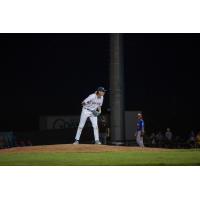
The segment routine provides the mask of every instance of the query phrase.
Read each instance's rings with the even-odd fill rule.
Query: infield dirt
[[[71,152],[75,153],[80,152],[86,153],[87,152],[91,153],[93,152],[97,153],[98,152],[130,152],[134,151],[135,152],[152,151],[156,152],[163,151],[170,151],[170,149],[157,148],[153,148],[145,147],[145,148],[126,146],[118,146],[104,145],[84,144],[80,144],[76,145],[72,144],[60,144],[58,145],[51,145],[33,146],[17,147],[6,149],[2,149],[1,148],[0,153],[23,153],[28,152],[26,153],[35,152],[47,152],[51,153],[60,152]]]

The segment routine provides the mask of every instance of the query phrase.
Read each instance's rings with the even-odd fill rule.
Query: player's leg
[[[140,147],[144,147],[143,138],[143,136],[141,136],[141,131],[137,131],[136,137],[136,141],[137,143]]]
[[[74,144],[78,144],[78,142],[80,138],[82,131],[83,128],[85,124],[88,117],[88,113],[83,109],[81,113],[80,121],[79,124],[76,135],[75,140],[76,140]]]
[[[140,147],[140,133],[141,132],[137,131],[136,136],[136,142]]]
[[[138,143],[140,147],[144,147],[143,140],[143,136],[140,135],[142,134],[141,131],[138,131]]]
[[[93,127],[95,142],[95,144],[101,144],[99,140],[99,131],[97,121],[97,117],[93,116],[90,116],[90,119]]]

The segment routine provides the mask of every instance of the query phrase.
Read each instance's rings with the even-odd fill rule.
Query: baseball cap
[[[104,87],[98,87],[97,91],[99,91],[106,92],[107,90],[106,91]]]

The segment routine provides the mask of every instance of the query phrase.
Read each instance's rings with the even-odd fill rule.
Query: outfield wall
[[[40,119],[40,131],[45,132],[54,132],[55,134],[60,132],[60,133],[64,131],[66,134],[68,131],[68,135],[70,135],[69,140],[71,142],[73,137],[74,140],[75,135],[79,122],[80,116],[78,115],[71,115],[67,116],[41,116]],[[125,141],[134,141],[135,139],[135,135],[137,119],[136,116],[139,111],[125,111]],[[90,120],[88,119],[83,130],[83,138],[81,138],[82,141],[87,142],[87,140],[93,140],[93,131]],[[103,118],[105,122],[108,129],[110,127],[109,122],[109,115],[100,115],[102,116],[98,118],[99,132],[105,131],[102,127],[102,120]],[[89,133],[90,137],[86,135]],[[110,133],[106,134],[109,135],[109,134]],[[66,129],[65,131],[63,130]]]

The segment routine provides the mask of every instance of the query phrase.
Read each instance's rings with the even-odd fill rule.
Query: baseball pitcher
[[[101,144],[101,142],[99,140],[99,131],[97,122],[97,118],[101,113],[101,107],[103,103],[103,101],[104,95],[106,91],[103,87],[99,87],[96,92],[88,96],[82,103],[82,110],[79,124],[76,135],[74,144],[79,144],[80,137],[85,124],[88,117],[89,117],[93,127],[95,142],[95,144]]]

